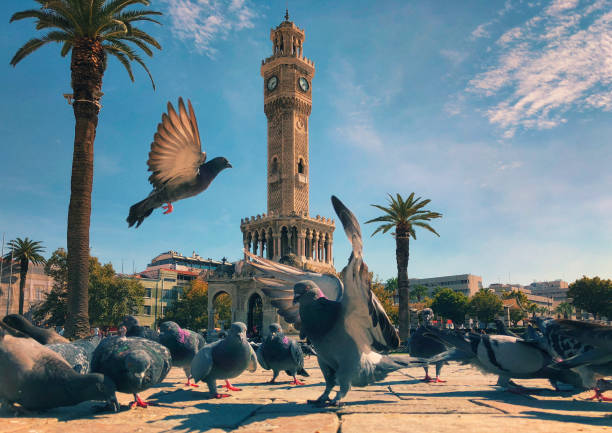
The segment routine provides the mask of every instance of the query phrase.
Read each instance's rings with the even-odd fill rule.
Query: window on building
[[[305,167],[304,162],[302,158],[300,158],[300,159],[297,166],[297,170],[299,174],[304,174]]]
[[[147,316],[151,315],[151,306],[147,305],[146,304],[143,308],[144,311],[144,315],[148,315]]]
[[[164,278],[164,281],[169,282],[175,282],[176,280],[177,279],[169,278]]]
[[[272,160],[271,167],[271,173],[274,174],[278,172],[278,160],[275,156]]]
[[[150,298],[152,293],[152,289],[150,288],[145,288],[145,297]]]

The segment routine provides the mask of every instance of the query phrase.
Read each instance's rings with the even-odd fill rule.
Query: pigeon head
[[[179,332],[181,328],[180,327],[176,322],[170,321],[166,321],[161,324],[159,328],[161,333],[174,332]]]
[[[274,324],[269,325],[269,331],[271,335],[280,334],[282,334],[282,330],[281,326],[277,323],[272,323]]]
[[[149,357],[146,351],[139,350],[135,350],[128,353],[125,358],[125,367],[129,375],[136,379],[141,384],[145,377],[145,373],[150,364]]]
[[[309,280],[305,280],[299,282],[294,285],[294,293],[293,304],[300,302],[311,302],[325,296],[318,286],[313,282]]]
[[[122,325],[124,325],[128,331],[134,327],[139,326],[139,322],[138,321],[134,316],[128,315],[129,316],[125,316],[124,321],[123,319]]]
[[[431,324],[431,322],[434,316],[434,311],[430,308],[426,308],[420,311],[419,310],[418,317],[426,324]]]
[[[246,334],[247,328],[245,324],[241,322],[236,322],[232,323],[228,334],[228,338],[237,338],[246,341]]]
[[[229,162],[225,157],[216,157],[202,165],[210,172],[217,174],[227,168],[232,168],[232,166]]]

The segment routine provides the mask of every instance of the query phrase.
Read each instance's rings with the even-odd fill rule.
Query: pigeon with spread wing
[[[263,290],[283,318],[300,330],[301,338],[307,337],[316,350],[318,361],[326,382],[325,391],[317,400],[308,402],[323,406],[339,405],[352,386],[364,386],[383,379],[391,372],[422,361],[412,358],[391,357],[380,353],[399,347],[399,337],[378,299],[371,290],[371,278],[362,256],[362,238],[359,224],[354,215],[336,197],[332,196],[333,206],[344,227],[345,232],[352,245],[352,253],[348,263],[342,272],[342,280],[335,276],[305,271],[264,259],[245,252],[252,261],[248,262],[264,275],[255,275],[256,279],[265,286]],[[329,400],[329,394],[337,383],[340,388],[333,400]]]
[[[135,223],[137,228],[153,210],[165,204],[165,214],[172,212],[173,208],[172,203],[182,199],[194,196],[206,190],[214,179],[223,169],[232,167],[226,158],[218,157],[206,162],[206,153],[202,152],[198,126],[191,102],[188,99],[188,112],[183,101],[179,97],[178,114],[170,102],[168,104],[168,112],[162,115],[162,120],[158,125],[151,147],[147,164],[151,173],[149,180],[153,186],[153,190],[147,198],[131,206],[127,222],[131,228]]]

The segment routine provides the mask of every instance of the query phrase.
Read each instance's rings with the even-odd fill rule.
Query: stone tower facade
[[[291,22],[287,13],[283,22],[270,32],[273,49],[272,55],[261,62],[261,74],[263,78],[264,108],[268,123],[267,134],[267,214],[241,220],[244,248],[255,254],[277,261],[293,253],[297,261],[295,265],[320,272],[333,271],[332,247],[335,224],[331,219],[318,216],[311,218],[309,212],[309,141],[308,137],[309,121],[312,105],[312,80],[315,74],[314,62],[303,55],[304,31]]]

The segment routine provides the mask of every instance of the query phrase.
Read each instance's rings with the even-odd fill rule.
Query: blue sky
[[[432,200],[428,208],[445,215],[433,224],[441,237],[422,231],[411,244],[409,274],[412,278],[467,273],[482,275],[485,285],[497,281],[521,283],[562,278],[570,282],[584,275],[612,278],[612,145],[612,0],[504,1],[378,1],[288,1],[291,19],[307,33],[303,53],[316,64],[310,125],[310,213],[334,217],[329,197],[336,193],[363,222],[378,215],[371,203],[385,204],[386,193],[416,194]],[[135,65],[136,83],[131,83],[124,69],[112,58],[103,80],[103,96],[96,141],[91,236],[92,254],[127,271],[143,269],[154,255],[172,248],[189,256],[194,250],[204,257],[239,259],[242,246],[240,218],[266,212],[266,120],[263,110],[261,60],[271,54],[270,29],[282,21],[287,1],[159,0],[151,6],[164,12],[163,26],[143,25],[164,47],[147,61],[158,88],[154,92],[145,73]],[[9,239],[26,236],[43,242],[49,252],[64,245],[74,133],[74,115],[61,94],[70,92],[69,59],[60,58],[58,45],[45,46],[13,68],[8,64],[15,51],[35,33],[32,19],[8,24],[11,14],[35,5],[34,1],[12,0],[0,3],[0,64],[2,135],[0,231]],[[175,103],[179,96],[192,99],[204,148],[210,157],[225,155],[235,168],[223,172],[203,195],[176,203],[173,214],[163,215],[159,209],[135,231],[124,222],[130,206],[150,193],[146,161],[152,136],[168,101]],[[389,235],[369,237],[375,227],[363,224],[365,257],[370,269],[384,279],[395,275],[394,239]],[[334,256],[338,270],[346,263],[350,248],[341,230],[336,230]]]

